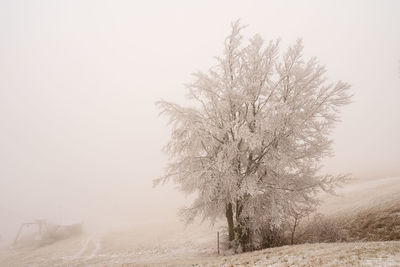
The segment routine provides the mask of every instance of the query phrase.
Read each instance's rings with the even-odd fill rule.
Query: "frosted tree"
[[[188,107],[165,101],[156,102],[162,113],[169,117],[172,128],[171,138],[165,149],[171,158],[165,176],[154,181],[156,185],[171,178],[179,185],[181,190],[188,194],[195,194],[196,198],[190,206],[182,210],[181,214],[190,222],[197,216],[214,221],[219,217],[225,216],[230,241],[237,240],[241,245],[243,250],[248,250],[251,242],[251,235],[267,223],[272,227],[280,227],[284,222],[287,212],[302,206],[313,205],[317,202],[316,193],[321,190],[330,192],[347,177],[343,175],[334,176],[320,173],[320,162],[323,157],[331,155],[329,133],[339,116],[339,108],[350,102],[349,85],[343,82],[327,83],[325,68],[314,58],[304,61],[302,54],[302,41],[298,41],[280,55],[279,48],[279,41],[266,42],[257,34],[245,44],[241,33],[243,28],[238,22],[232,24],[232,31],[225,41],[224,56],[217,58],[217,64],[206,73],[200,72],[194,74],[195,78],[193,83],[187,85],[192,105]]]

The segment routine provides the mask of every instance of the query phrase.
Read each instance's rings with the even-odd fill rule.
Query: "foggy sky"
[[[159,117],[154,102],[162,98],[184,104],[184,97],[187,92],[183,84],[192,81],[191,74],[199,69],[205,71],[216,63],[214,56],[222,55],[224,38],[229,34],[230,23],[238,18],[248,26],[245,31],[246,38],[258,32],[266,40],[282,38],[282,49],[299,38],[303,38],[305,57],[316,56],[326,67],[331,81],[341,80],[352,83],[353,103],[343,109],[342,120],[333,132],[335,157],[324,160],[327,171],[334,173],[353,173],[355,177],[400,175],[400,40],[399,1],[161,1],[66,1],[10,1],[0,1],[0,209],[1,223],[42,218],[61,221],[78,220],[86,221],[97,220],[107,224],[133,223],[174,218],[177,207],[184,203],[185,197],[176,191],[173,184],[152,189],[152,180],[162,175],[168,158],[160,150],[170,138],[166,118]]]

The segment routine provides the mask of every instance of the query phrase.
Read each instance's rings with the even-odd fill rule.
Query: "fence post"
[[[217,246],[218,256],[220,254],[219,245],[219,231],[217,231]]]

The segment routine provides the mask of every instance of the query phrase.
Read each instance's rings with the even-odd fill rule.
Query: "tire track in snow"
[[[99,239],[92,237],[88,237],[82,242],[82,246],[80,250],[75,254],[71,257],[71,260],[82,259],[91,259],[95,257],[100,249],[101,246],[100,241]]]
[[[91,259],[95,257],[97,254],[100,248],[100,241],[97,239],[93,239],[91,240],[93,245],[94,245],[94,249],[93,250],[89,255],[89,256],[86,257],[90,259]]]
[[[80,250],[70,258],[75,259],[81,258],[81,257],[87,249],[88,245],[90,241],[90,238],[86,238],[82,243],[82,246]]]

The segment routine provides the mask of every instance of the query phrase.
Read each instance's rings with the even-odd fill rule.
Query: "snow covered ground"
[[[343,212],[352,212],[372,206],[383,205],[396,201],[400,201],[400,176],[394,177],[366,180],[367,181],[357,180],[352,181],[347,185],[336,190],[337,196],[324,194],[320,197],[323,201],[319,211],[320,212],[328,215]]]
[[[175,222],[168,223],[150,224],[136,226],[131,229],[121,229],[101,236],[91,235],[85,235],[57,242],[51,245],[35,248],[4,249],[0,251],[0,266],[53,266],[57,265],[66,266],[90,266],[94,265],[107,266],[118,266],[122,264],[148,264],[173,261],[177,259],[198,261],[204,257],[209,257],[216,256],[216,248],[214,230],[205,225],[194,225],[187,227]]]
[[[216,233],[219,229],[220,225],[211,228],[207,223],[200,225],[196,223],[187,227],[181,223],[173,222],[149,223],[112,231],[106,234],[87,234],[38,248],[22,248],[18,249],[0,248],[0,266],[119,266],[123,265],[128,266],[144,265],[151,266],[264,266],[393,266],[400,266],[400,241],[353,243],[341,243],[307,244],[275,248],[232,256],[218,256],[216,248]],[[337,192],[343,197],[322,196],[325,201],[321,208],[321,212],[328,214],[339,212],[353,211],[362,207],[374,206],[400,200],[400,177],[363,181],[355,181]]]
[[[197,263],[197,265],[216,266],[394,266],[400,266],[400,241],[392,241],[390,242],[377,242],[355,243],[336,243],[308,244],[280,247],[226,257],[221,257],[210,260],[205,260]]]
[[[344,243],[305,244],[301,245],[287,246],[230,256],[218,256],[207,247],[202,250],[198,244],[185,244],[185,246],[168,248],[161,246],[150,249],[140,248],[132,250],[127,249],[119,251],[108,251],[100,246],[98,239],[88,236],[60,242],[54,245],[33,250],[23,250],[8,252],[7,255],[0,254],[1,266],[122,266],[211,266],[400,266],[400,241]]]

